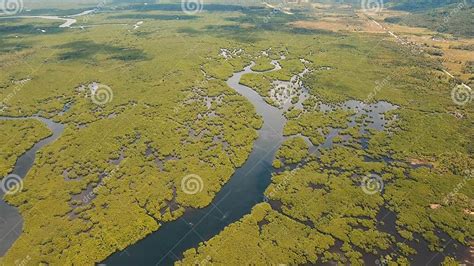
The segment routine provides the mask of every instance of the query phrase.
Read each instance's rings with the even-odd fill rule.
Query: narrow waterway
[[[211,205],[203,209],[190,209],[178,220],[164,224],[159,230],[121,252],[112,255],[104,263],[108,265],[172,265],[186,249],[197,247],[199,243],[209,239],[216,235],[230,224],[240,219],[251,211],[252,207],[263,200],[263,193],[270,183],[273,170],[272,161],[276,152],[283,141],[283,128],[286,120],[283,116],[283,110],[277,108],[267,104],[254,90],[238,83],[245,73],[254,73],[251,69],[252,64],[240,72],[234,74],[227,82],[229,86],[248,99],[255,107],[258,114],[262,116],[264,122],[263,126],[259,131],[259,136],[254,144],[254,148],[245,164],[234,173],[230,180],[215,197]]]
[[[21,234],[23,227],[23,220],[17,208],[6,203],[3,198],[6,193],[0,189],[0,257],[3,256]],[[10,174],[16,175],[23,179],[26,177],[29,171],[34,164],[36,152],[46,145],[51,143],[60,137],[64,129],[64,125],[55,122],[49,119],[38,117],[22,117],[18,118],[8,117],[0,117],[0,120],[16,120],[37,119],[46,125],[52,133],[52,135],[40,141],[18,158],[16,162],[13,170]]]
[[[255,107],[258,114],[262,117],[264,122],[263,126],[259,131],[259,136],[249,157],[244,165],[236,171],[229,181],[216,196],[212,203],[204,209],[188,209],[184,215],[174,222],[166,223],[156,232],[124,250],[111,255],[104,263],[108,265],[171,265],[180,258],[185,250],[195,247],[215,236],[231,223],[237,221],[250,212],[253,206],[264,200],[263,193],[271,181],[271,176],[274,171],[272,164],[276,151],[285,139],[283,135],[283,130],[286,120],[283,115],[285,108],[280,109],[267,104],[263,98],[253,90],[239,83],[244,74],[253,73],[251,64],[241,72],[236,73],[227,81],[228,85],[250,101]],[[386,102],[380,102],[373,104],[365,104],[358,101],[350,100],[339,106],[333,106],[320,103],[318,108],[322,111],[338,108],[349,109],[357,111],[349,125],[354,127],[356,116],[367,115],[371,121],[366,127],[378,130],[383,130],[387,121],[383,114],[398,107]],[[0,257],[5,254],[22,232],[23,220],[16,207],[10,206],[3,200],[4,192],[0,190]],[[49,119],[34,116],[20,118],[0,117],[0,120],[13,120],[36,119],[44,123],[53,132],[51,136],[40,141],[18,159],[13,170],[12,174],[25,178],[35,161],[35,155],[38,150],[59,138],[64,130],[64,125],[56,123]],[[437,264],[441,263],[443,256],[427,249],[427,243],[418,236],[418,241],[409,243],[418,250],[418,254],[411,257],[413,263],[417,264],[430,260],[430,263]],[[391,233],[396,236],[398,242],[404,241],[397,234],[395,226],[396,216],[383,208],[378,218],[384,221],[383,231]],[[457,258],[466,258],[467,249],[455,241],[449,241],[444,252]],[[310,146],[311,153],[316,153],[321,148],[331,148],[333,144],[332,140],[338,133],[339,129],[333,129],[326,137],[326,141],[319,146]],[[374,265],[379,256],[364,254],[364,260],[369,265]],[[274,60],[275,70],[279,69],[279,63]],[[444,234],[440,234],[445,240],[450,238]],[[297,107],[306,96],[302,95]],[[67,104],[64,111],[68,110]]]
[[[22,19],[27,18],[39,19],[58,20],[63,21],[65,22],[58,27],[61,28],[69,28],[78,21],[74,18],[90,14],[96,11],[95,9],[91,10],[87,10],[78,14],[73,15],[69,16],[59,17],[61,16],[39,16],[41,15],[35,16],[23,16],[25,15],[17,16],[3,16],[5,17],[0,16],[0,20],[2,18],[6,19],[13,18],[18,18]]]
[[[114,253],[103,263],[109,266],[122,265],[171,265],[182,257],[183,252],[194,247],[198,247],[199,243],[206,241],[217,235],[227,226],[237,221],[250,212],[253,206],[264,200],[263,193],[270,183],[272,174],[276,170],[271,166],[276,152],[285,139],[283,135],[283,128],[286,122],[283,113],[289,107],[287,103],[280,109],[267,104],[263,98],[252,89],[239,83],[243,74],[254,73],[251,69],[253,64],[244,69],[244,71],[236,73],[227,81],[228,85],[251,102],[255,107],[258,114],[262,116],[264,124],[254,145],[254,149],[245,164],[234,173],[230,180],[217,195],[209,207],[202,209],[190,209],[178,220],[164,224],[159,230],[121,252]],[[371,104],[366,104],[359,101],[350,100],[340,105],[330,105],[319,103],[320,112],[338,109],[357,111],[348,126],[356,126],[355,118],[365,114],[371,122],[361,128],[361,133],[369,128],[383,131],[389,118],[385,117],[385,112],[399,108],[388,102],[383,101]],[[418,264],[428,261],[435,264],[441,264],[443,257],[436,252],[428,251],[427,243],[420,238],[416,238],[420,241],[411,243],[418,251],[418,255],[410,257],[413,263]],[[314,146],[308,141],[310,145],[310,152],[318,154],[319,149],[327,149],[333,146],[333,138],[338,135],[340,129],[332,129],[324,143],[318,146]],[[466,249],[454,244],[446,248],[446,253],[458,258],[464,258]],[[395,214],[384,219],[385,215],[383,210],[378,218],[388,225],[394,225],[396,220]],[[376,265],[378,255],[364,254],[364,261],[369,265]],[[301,106],[301,102],[307,95],[302,94],[296,107]],[[396,230],[394,228],[382,228],[396,235]],[[280,68],[278,61],[272,61],[275,67],[274,71]],[[367,148],[362,139],[363,148]],[[396,239],[401,243],[401,239]]]
[[[230,180],[216,196],[211,204],[203,209],[190,209],[178,220],[165,224],[156,232],[121,252],[114,254],[103,263],[109,265],[171,265],[180,258],[184,251],[212,238],[230,224],[240,219],[245,215],[251,212],[252,207],[264,200],[263,194],[271,181],[271,176],[274,171],[272,164],[276,152],[284,140],[283,131],[286,120],[283,115],[285,108],[281,109],[267,104],[263,98],[252,89],[239,83],[242,76],[248,73],[258,73],[251,70],[254,65],[254,62],[242,71],[234,74],[227,82],[228,86],[232,88],[252,103],[256,109],[257,114],[262,117],[264,122],[263,126],[259,131],[259,138],[254,142],[254,147],[245,164],[234,173]],[[271,63],[276,67],[272,71],[282,69],[276,60]]]

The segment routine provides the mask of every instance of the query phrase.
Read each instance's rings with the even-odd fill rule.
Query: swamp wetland
[[[87,4],[63,3],[57,9],[34,5],[10,16],[0,15],[0,156],[0,265],[267,265],[271,264],[308,265],[455,265],[472,263],[474,197],[473,118],[472,88],[474,75],[468,70],[471,36],[453,19],[442,31],[422,19],[432,13],[422,10],[412,16],[406,3],[387,3],[386,10],[365,11],[354,5],[335,3],[287,3],[270,8],[262,4],[205,3],[197,11],[178,3],[131,3],[116,1],[103,5],[91,2]],[[452,46],[415,43],[426,36],[447,40]],[[415,27],[425,27],[415,34]]]

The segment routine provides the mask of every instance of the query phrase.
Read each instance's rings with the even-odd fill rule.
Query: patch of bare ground
[[[313,29],[327,30],[334,32],[353,32],[376,33],[384,33],[384,30],[371,21],[369,21],[353,17],[334,17],[330,16],[313,21],[298,21],[290,23],[290,25],[296,28]]]
[[[474,58],[474,49],[468,49],[465,47],[474,47],[474,39],[470,38],[462,38],[454,37],[449,34],[441,34],[425,28],[408,26],[390,23],[387,23],[383,20],[388,17],[405,15],[405,12],[389,11],[383,11],[376,15],[370,15],[366,16],[368,20],[372,19],[376,21],[380,24],[387,30],[392,32],[404,40],[405,40],[408,45],[415,45],[419,47],[430,56],[437,58],[442,62],[447,71],[468,84],[474,80],[474,74],[467,70],[467,67]]]
[[[325,4],[312,4],[313,12],[313,18],[306,20],[302,20],[289,23],[291,27],[314,30],[325,30],[335,32],[355,32],[379,34],[386,33],[393,33],[388,38],[392,38],[404,45],[411,46],[424,53],[428,56],[436,58],[442,62],[446,70],[457,78],[472,86],[474,82],[474,75],[472,69],[474,54],[474,39],[464,38],[457,38],[447,34],[440,34],[426,28],[405,26],[406,25],[394,24],[385,22],[385,18],[407,15],[407,12],[388,10],[386,9],[380,12],[366,12],[354,10],[349,7],[336,6]]]

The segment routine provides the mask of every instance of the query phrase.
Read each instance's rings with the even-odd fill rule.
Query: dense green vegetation
[[[275,68],[275,66],[271,64],[271,60],[269,58],[265,57],[261,57],[255,60],[255,64],[252,68],[253,72],[254,71],[262,72],[269,71]]]
[[[261,120],[255,114],[254,107],[220,80],[212,80],[203,76],[200,66],[212,61],[227,76],[242,68],[248,61],[237,59],[226,70],[227,61],[218,55],[220,47],[229,45],[209,35],[197,37],[178,32],[189,25],[184,21],[161,21],[147,20],[139,30],[131,32],[129,28],[114,24],[122,20],[110,18],[111,24],[87,29],[61,29],[61,34],[21,33],[13,28],[28,24],[31,20],[0,21],[4,25],[13,26],[11,30],[0,33],[3,42],[28,44],[23,50],[1,55],[2,69],[0,98],[9,100],[3,102],[5,115],[29,115],[38,114],[66,124],[65,132],[56,142],[43,148],[25,180],[24,191],[6,198],[9,203],[18,206],[24,219],[24,232],[3,259],[3,263],[10,265],[25,253],[30,255],[32,264],[43,262],[54,264],[90,264],[101,261],[116,250],[121,250],[159,228],[162,223],[178,218],[188,206],[196,208],[208,205],[215,194],[247,157],[257,136],[256,129],[261,128]],[[113,95],[103,106],[92,102],[88,85],[94,81],[109,86]],[[190,174],[198,175],[202,180],[202,191],[194,195],[186,194],[181,187],[182,178]],[[210,16],[194,26],[198,29],[223,18]],[[90,24],[106,19],[110,15],[98,14],[90,18]],[[21,80],[32,79],[18,87],[10,79]],[[72,107],[63,114],[63,108],[68,102]],[[52,27],[57,27],[58,22],[44,21]],[[36,64],[38,68],[33,73],[28,66]],[[29,130],[29,137],[33,138],[36,132]],[[196,46],[196,41],[208,43]],[[92,188],[93,196],[86,199]]]
[[[317,111],[305,112],[297,117],[289,120],[284,129],[284,135],[288,136],[292,135],[301,134],[304,136],[308,137],[313,145],[318,145],[324,143],[325,137],[329,132],[331,128],[346,128],[351,114],[353,113],[349,111],[337,110],[328,113]]]
[[[34,119],[27,120],[0,120],[0,128],[3,135],[0,144],[0,178],[5,176],[11,172],[18,157],[31,148],[36,142],[49,136],[51,133],[46,126],[39,121]]]
[[[276,87],[275,83],[279,81],[289,82],[297,75],[303,72],[305,68],[305,64],[298,58],[292,57],[281,59],[278,61],[282,69],[271,71],[269,71],[276,68],[271,64],[266,64],[272,55],[267,55],[267,57],[260,57],[255,60],[256,65],[252,67],[252,70],[257,71],[268,71],[264,73],[250,73],[243,76],[240,82],[242,84],[252,88],[262,96],[266,102],[276,107],[280,107],[280,103],[272,97],[271,90]],[[280,51],[280,54],[285,56],[287,52],[285,51]],[[295,97],[298,93],[293,93]]]
[[[474,233],[472,229],[472,217],[465,211],[472,209],[473,186],[472,182],[465,183],[467,173],[459,170],[473,167],[473,158],[448,158],[440,160],[441,164],[433,171],[426,167],[414,168],[407,162],[377,159],[387,155],[386,143],[377,143],[373,141],[383,135],[386,142],[393,142],[384,131],[372,132],[369,149],[364,151],[354,142],[344,146],[336,146],[329,150],[323,151],[319,158],[309,157],[310,162],[303,167],[281,173],[273,177],[272,185],[267,188],[266,195],[270,204],[263,203],[256,206],[250,214],[195,250],[188,250],[182,263],[186,264],[205,259],[213,263],[247,264],[265,258],[265,262],[292,264],[319,263],[334,261],[356,265],[363,265],[362,255],[368,252],[383,258],[389,263],[407,264],[411,255],[417,252],[419,239],[424,238],[429,244],[430,249],[440,251],[452,241],[439,236],[439,230],[445,232],[455,241],[467,246]],[[381,177],[380,186],[368,194],[361,188],[368,173],[378,173]],[[397,214],[393,228],[384,226],[391,221],[379,216],[386,209]],[[452,192],[456,184],[463,184],[455,193]],[[403,135],[402,131],[391,131],[395,135]],[[239,256],[231,255],[237,250],[242,251]],[[312,241],[301,241],[302,237]],[[290,230],[288,224],[293,224]]]
[[[29,20],[0,20],[0,99],[4,99],[5,115],[14,116],[39,114],[65,124],[66,128],[60,139],[42,149],[24,184],[24,192],[6,197],[8,202],[18,207],[24,219],[24,231],[0,263],[10,265],[28,253],[31,259],[30,263],[91,265],[134,243],[160,228],[162,224],[179,218],[186,209],[207,206],[236,169],[245,162],[262,123],[251,104],[224,83],[228,77],[256,60],[255,71],[272,70],[271,60],[279,60],[282,70],[244,75],[241,82],[254,89],[268,101],[272,83],[277,80],[288,81],[307,67],[312,71],[302,78],[311,95],[300,108],[293,108],[284,114],[288,119],[284,132],[289,138],[278,152],[275,166],[305,162],[301,167],[275,174],[265,194],[269,202],[256,205],[251,213],[196,249],[186,251],[182,264],[206,261],[221,264],[298,264],[334,261],[362,264],[362,254],[389,255],[388,259],[403,264],[416,252],[417,242],[424,238],[432,250],[440,250],[447,242],[438,232],[443,232],[460,244],[466,245],[473,236],[472,215],[473,184],[464,171],[474,168],[473,151],[472,105],[456,106],[450,98],[451,83],[438,71],[439,63],[415,54],[377,34],[335,33],[295,30],[285,23],[297,19],[261,8],[248,10],[232,6],[208,5],[207,11],[182,20],[178,5],[137,5],[111,13],[95,14],[87,22],[95,27],[80,29],[57,29],[58,22],[42,21],[40,26],[32,26]],[[386,118],[395,117],[383,130],[370,130],[371,117],[357,116],[355,110],[338,109],[323,111],[322,103],[342,104],[351,98],[376,104],[383,100],[400,106],[397,110],[384,113]],[[15,156],[47,133],[31,124],[21,128],[21,147],[10,147]],[[94,81],[111,87],[113,97],[104,105],[95,105],[87,88]],[[322,144],[332,128],[340,130],[334,140],[337,144],[328,149],[320,149],[321,156],[309,155],[305,136],[316,146]],[[181,180],[191,173],[202,178],[202,191],[188,195],[181,187]],[[384,188],[369,195],[361,187],[365,177],[371,174],[381,176]],[[393,230],[387,230],[380,215],[385,209],[395,214]],[[10,155],[0,169],[8,169],[15,158]],[[422,161],[433,168],[412,166],[413,160]],[[18,87],[11,80],[32,79]],[[145,21],[137,30],[132,25],[139,20]],[[72,106],[66,113],[61,112],[68,102]],[[92,188],[94,196],[84,200]],[[8,54],[6,47],[18,47]],[[145,7],[146,14],[134,11]],[[307,17],[298,13],[298,19]]]
[[[362,255],[372,253],[390,263],[406,264],[420,248],[419,239],[424,239],[431,250],[438,251],[451,242],[439,233],[444,232],[456,243],[468,245],[473,236],[471,210],[474,185],[466,172],[474,166],[472,145],[469,141],[474,135],[470,120],[473,111],[472,106],[455,107],[445,90],[451,86],[437,70],[438,64],[427,58],[415,55],[389,42],[381,42],[371,37],[345,36],[347,43],[325,39],[319,34],[304,51],[298,49],[296,43],[289,47],[289,56],[303,58],[313,63],[311,72],[304,80],[312,96],[304,104],[304,110],[291,109],[285,114],[288,119],[284,134],[290,136],[301,134],[309,138],[314,145],[322,144],[330,130],[336,128],[341,130],[332,142],[342,143],[327,150],[321,150],[321,157],[307,156],[308,163],[294,170],[288,170],[274,176],[272,184],[265,193],[270,204],[264,203],[257,205],[251,213],[196,249],[189,249],[181,263],[186,264],[200,262],[240,264],[256,263],[293,264],[317,263],[336,261],[358,265],[363,263]],[[351,98],[372,102],[385,100],[399,105],[399,109],[385,113],[386,118],[393,117],[382,131],[370,129],[371,117],[354,116],[354,110],[339,109],[322,111],[319,102],[340,104]],[[249,74],[240,81],[266,97],[272,80],[265,74]],[[284,166],[279,158],[285,153],[296,162],[303,160],[300,156],[308,151],[300,145],[287,144],[301,138],[287,140],[277,154],[274,167]],[[369,195],[360,187],[370,173],[381,177],[381,186]],[[396,213],[393,227],[385,227],[385,211]],[[416,161],[428,161],[424,167],[417,168]],[[369,145],[363,150],[362,139],[367,139]],[[464,119],[455,118],[453,112],[461,113]],[[314,240],[304,242],[301,238]],[[454,261],[447,257],[445,262]]]
[[[279,264],[283,262],[294,264],[302,264],[308,261],[316,261],[320,254],[334,244],[333,239],[310,229],[302,224],[292,220],[272,209],[268,203],[262,203],[255,206],[251,214],[246,216],[240,221],[229,226],[218,236],[210,243],[199,248],[199,254],[193,249],[186,252],[184,260],[178,264],[187,265],[198,264],[202,261],[206,261],[213,264],[237,264],[241,265],[250,264]]]
[[[273,208],[265,202],[256,206],[251,214],[227,228],[219,235],[202,245],[196,250],[188,250],[182,263],[189,264],[206,258],[212,263],[232,263],[245,264],[262,261],[272,263],[300,264],[333,261],[355,265],[363,265],[362,254],[373,253],[379,256],[383,256],[388,263],[406,265],[409,261],[408,257],[417,251],[413,248],[418,245],[414,239],[414,235],[421,235],[429,241],[431,248],[440,250],[447,244],[437,236],[436,227],[446,231],[455,239],[466,245],[472,235],[472,220],[463,212],[466,202],[451,202],[438,209],[430,209],[431,202],[439,202],[451,188],[445,184],[446,180],[443,176],[430,174],[426,169],[410,170],[410,178],[405,180],[401,165],[388,166],[378,163],[364,163],[360,152],[351,149],[341,148],[322,156],[320,163],[310,163],[304,168],[274,176],[272,185],[266,191]],[[359,187],[360,177],[365,171],[385,171],[386,191],[369,196]],[[386,200],[390,209],[399,213],[396,228],[398,235],[392,235],[382,230],[385,221],[380,221],[377,215],[380,211]],[[356,153],[359,162],[355,164],[347,164]],[[463,188],[459,195],[469,194],[470,188]],[[328,168],[321,172],[321,163]],[[336,171],[337,167],[344,169],[343,173]],[[389,182],[396,179],[400,180],[393,184]],[[406,239],[400,241],[400,236]]]
[[[302,137],[293,137],[295,138],[290,138],[285,141],[277,152],[276,157],[274,164],[275,168],[280,168],[277,166],[281,166],[282,160],[286,164],[295,164],[300,162],[304,159],[309,155],[308,149],[308,145]]]

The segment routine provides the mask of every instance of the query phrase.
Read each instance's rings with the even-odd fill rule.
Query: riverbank
[[[40,149],[56,140],[61,136],[65,126],[61,124],[45,118],[33,116],[31,117],[21,117],[17,118],[13,117],[4,117],[0,116],[0,120],[22,120],[35,119],[45,124],[52,133],[49,137],[41,140],[17,159],[13,170],[9,175],[14,175],[24,179],[34,164],[35,160],[36,154]],[[19,212],[17,207],[10,205],[4,201],[5,191],[0,189],[0,220],[3,221],[0,225],[0,234],[1,238],[0,245],[0,257],[3,256],[21,234],[23,227],[23,220]]]

